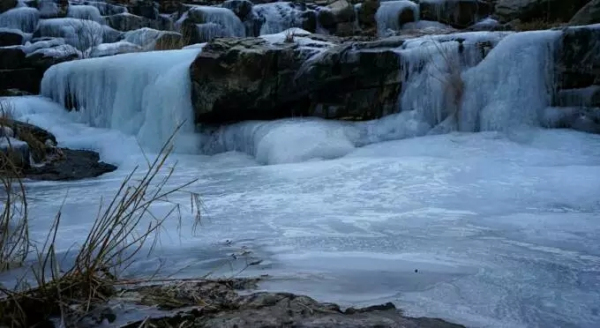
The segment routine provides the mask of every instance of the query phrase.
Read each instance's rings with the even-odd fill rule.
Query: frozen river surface
[[[197,177],[199,181],[188,189],[199,193],[204,203],[204,220],[196,233],[192,233],[192,214],[186,211],[180,237],[177,223],[169,224],[154,255],[140,260],[134,270],[137,275],[151,274],[161,258],[166,274],[195,277],[208,273],[244,247],[252,252],[252,259],[263,262],[244,271],[242,275],[272,275],[260,288],[306,293],[323,301],[334,301],[346,305],[363,305],[391,301],[411,315],[438,317],[475,327],[600,327],[600,137],[571,131],[531,129],[512,133],[455,133],[379,143],[356,149],[334,160],[311,160],[294,164],[261,165],[245,153],[231,152],[211,156],[175,155],[171,159],[179,162],[171,182],[173,186]],[[21,117],[51,130],[65,146],[99,149],[104,159],[121,165],[117,171],[95,179],[69,183],[28,182],[33,224],[33,237],[42,241],[53,217],[65,199],[58,247],[63,251],[83,240],[95,217],[101,196],[110,197],[132,167],[144,162],[132,139],[114,131],[96,129],[70,122],[64,114],[23,110]],[[234,268],[222,267],[217,274],[233,275],[242,264],[234,263]],[[183,194],[173,199],[188,208],[189,196]]]

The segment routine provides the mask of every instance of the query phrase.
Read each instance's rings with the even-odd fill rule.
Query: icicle
[[[377,24],[378,36],[387,36],[388,30],[399,31],[401,28],[400,18],[403,12],[408,10],[412,12],[414,21],[419,21],[419,7],[413,2],[405,0],[393,1],[381,2],[375,16]]]
[[[137,135],[141,144],[155,150],[162,145],[173,132],[176,125],[185,120],[186,124],[181,133],[187,135],[193,132],[193,111],[191,101],[191,81],[188,68],[199,52],[199,49],[134,53],[62,63],[51,67],[44,75],[40,93],[67,107],[74,107],[79,111],[78,115],[81,121],[92,126],[115,129],[131,135]],[[179,150],[187,151],[195,147],[186,143],[179,146]]]
[[[67,16],[69,17],[81,19],[90,20],[103,24],[105,21],[101,15],[99,10],[95,7],[90,5],[69,5]]]
[[[33,33],[37,26],[39,19],[40,15],[37,9],[33,8],[25,7],[19,7],[8,10],[0,15],[0,27],[2,27],[18,29],[26,33]]]

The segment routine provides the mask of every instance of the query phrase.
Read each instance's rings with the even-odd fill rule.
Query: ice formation
[[[87,52],[86,57],[101,57],[110,56],[127,53],[138,52],[144,50],[139,45],[125,41],[120,41],[113,43],[104,43],[94,47],[90,48]]]
[[[89,20],[95,21],[99,23],[104,23],[104,19],[101,14],[99,10],[95,6],[87,5],[70,5],[68,9],[67,16],[73,18]]]
[[[0,14],[0,27],[4,27],[18,29],[26,33],[33,33],[37,26],[39,19],[40,15],[38,10],[34,8],[24,7],[17,7]]]
[[[292,7],[290,3],[286,2],[280,3],[271,3],[255,5],[253,8],[254,12],[260,17],[264,18],[264,22],[260,30],[260,35],[279,33],[290,28],[300,26],[300,11]]]
[[[161,31],[149,28],[142,28],[135,30],[126,32],[122,38],[126,41],[132,43],[145,48],[152,48],[158,39],[165,34],[170,32],[165,31]]]
[[[193,113],[191,105],[189,66],[198,53],[199,49],[124,54],[110,57],[95,58],[79,61],[67,62],[52,66],[44,75],[40,93],[66,106],[75,106],[78,111],[79,120],[92,126],[110,128],[132,135],[137,135],[142,145],[154,150],[159,149],[177,126],[185,121],[181,134],[187,135],[193,132]],[[177,144],[178,151],[195,151],[194,137],[190,137]]]
[[[119,5],[110,4],[102,1],[75,1],[71,3],[76,3],[76,4],[93,6],[97,8],[102,16],[106,16],[119,14],[128,12],[127,8]]]
[[[400,16],[404,11],[409,10],[413,12],[415,22],[419,20],[419,9],[418,5],[411,1],[405,0],[401,0],[399,1],[390,1],[382,2],[376,13],[377,31],[380,36],[385,36],[389,33],[388,30],[395,31],[399,31],[401,28]]]
[[[21,49],[27,54],[34,52],[39,49],[48,48],[64,45],[65,44],[65,40],[61,38],[53,38],[49,40],[37,41],[33,43],[29,42],[25,43],[25,45],[21,46]]]
[[[220,28],[219,34],[223,36],[240,37],[246,36],[244,24],[240,20],[231,10],[225,8],[204,6],[194,6],[185,13],[182,16],[175,24],[176,28],[181,28],[182,23],[190,16],[193,17],[202,22],[196,25],[208,24],[214,24]],[[208,33],[215,33],[213,25]]]
[[[36,33],[43,37],[59,37],[64,38],[67,43],[82,51],[94,46],[100,45],[104,41],[105,27],[94,21],[88,20],[84,20],[73,18],[55,18],[53,19],[44,19],[40,20],[38,29]]]
[[[83,56],[81,51],[72,46],[68,44],[63,44],[47,48],[40,48],[29,53],[26,57],[32,56],[37,54],[41,54],[45,57],[62,58],[69,56],[77,56],[74,58],[82,58]]]
[[[560,32],[547,32],[514,33],[502,32],[475,32],[430,36],[408,40],[396,50],[404,67],[406,80],[398,100],[398,112],[375,121],[351,123],[292,120],[271,123],[263,122],[245,122],[203,134],[204,151],[212,152],[242,150],[257,157],[258,162],[271,164],[306,160],[311,157],[328,158],[341,156],[355,147],[383,141],[455,131],[508,131],[527,126],[541,126],[551,92],[545,84],[550,78],[548,69],[553,43]],[[200,45],[184,50],[164,53],[130,54],[88,61],[64,63],[53,67],[44,76],[41,92],[62,104],[77,104],[82,120],[94,126],[108,127],[138,136],[146,145],[157,146],[174,124],[173,117],[194,118],[190,100],[187,66],[201,49]],[[306,137],[305,130],[314,136],[314,148],[284,147]],[[281,42],[286,35],[282,33],[261,37],[271,42]],[[298,41],[308,48],[313,41],[300,36],[304,31],[298,29]],[[129,34],[129,40],[148,38],[138,32]],[[490,49],[482,49],[481,44],[487,44]]]

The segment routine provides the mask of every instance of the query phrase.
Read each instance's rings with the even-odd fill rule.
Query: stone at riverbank
[[[33,125],[3,117],[0,120],[0,152],[5,153],[15,169],[20,172],[20,177],[36,180],[60,181],[65,180],[76,180],[94,177],[116,170],[116,166],[99,161],[99,153],[87,150],[76,150],[56,147],[56,139],[54,135],[43,129]],[[16,173],[12,169],[3,173],[12,175]],[[5,157],[0,158],[0,163]]]
[[[217,124],[254,119],[273,119],[295,116],[314,116],[331,119],[364,120],[377,118],[394,111],[394,107],[401,88],[401,65],[398,54],[391,49],[402,44],[402,40],[379,42],[353,42],[341,44],[339,38],[323,38],[303,31],[288,40],[278,40],[258,38],[244,38],[218,39],[206,45],[191,66],[190,71],[193,84],[192,97],[197,122]]]
[[[93,151],[85,150],[76,150],[64,148],[60,148],[63,158],[51,162],[39,167],[31,167],[24,172],[25,177],[34,180],[57,181],[79,180],[89,178],[97,177],[105,173],[108,173],[117,170],[116,166],[99,161],[99,154]]]
[[[135,303],[139,305],[156,306],[165,311],[165,315],[156,315],[144,322],[148,325],[159,328],[176,327],[207,327],[216,328],[251,327],[255,328],[296,327],[331,328],[335,327],[356,328],[458,328],[463,326],[450,323],[439,319],[406,317],[391,303],[358,309],[352,308],[341,310],[337,304],[319,302],[307,296],[288,293],[273,293],[263,292],[240,295],[239,290],[253,286],[250,280],[225,280],[219,281],[188,282],[166,285],[144,287],[123,293],[121,299],[127,303]],[[143,323],[139,321],[119,326],[123,328],[140,327]]]

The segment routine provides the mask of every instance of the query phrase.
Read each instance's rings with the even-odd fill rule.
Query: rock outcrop
[[[392,51],[390,42],[362,42],[340,45],[319,40],[317,36],[303,34],[288,42],[271,43],[261,38],[231,39],[218,39],[207,44],[191,66],[190,71],[193,84],[192,91],[196,122],[221,123],[254,119],[271,119],[294,116],[315,116],[334,119],[365,120],[380,117],[393,111],[401,86],[400,73],[401,69],[398,54]],[[403,41],[397,40],[394,46],[399,46]]]
[[[331,328],[337,327],[362,328],[456,328],[464,327],[440,319],[407,317],[391,303],[361,308],[350,308],[343,310],[336,304],[319,302],[307,296],[288,293],[270,293],[264,292],[242,295],[238,292],[243,284],[238,281],[211,281],[180,283],[176,286],[151,286],[124,292],[123,297],[127,303],[135,303],[152,306],[165,311],[165,316],[144,321],[154,327],[163,328],[175,326],[220,328],[243,327],[265,328],[270,327],[308,327]],[[140,327],[141,322],[134,322],[122,328]],[[168,310],[179,310],[177,314],[169,314]],[[198,306],[198,304],[210,304],[210,306]]]
[[[23,34],[18,30],[4,29],[0,28],[0,47],[19,45],[23,44]]]
[[[18,174],[22,177],[37,180],[50,180],[54,181],[65,180],[75,180],[93,177],[116,170],[116,166],[100,162],[98,153],[86,150],[74,150],[56,147],[57,141],[54,135],[43,129],[27,123],[18,121],[5,117],[0,117],[0,152],[5,155],[0,157],[0,167],[11,167],[11,169],[0,172],[0,174]],[[5,163],[7,160],[11,164]]]
[[[480,20],[490,15],[493,9],[489,2],[478,0],[458,0],[448,1],[426,0],[421,0],[419,5],[420,9],[420,16],[422,20],[436,21],[458,28],[466,28],[476,23]]]
[[[595,24],[600,23],[600,0],[592,0],[575,14],[569,22],[570,25],[584,25]]]
[[[11,89],[17,89],[29,92],[29,93],[38,94],[41,80],[45,71],[51,66],[63,62],[73,60],[80,58],[80,54],[77,50],[61,41],[55,39],[45,40],[43,39],[27,46],[0,47],[0,90]]]
[[[495,7],[495,14],[501,22],[508,22],[517,19],[523,22],[529,22],[537,20],[548,22],[568,22],[581,8],[587,4],[590,0],[570,0],[566,1],[562,0],[497,0]]]
[[[565,28],[559,42],[556,60],[555,83],[557,90],[553,105],[563,109],[563,117],[558,127],[570,128],[591,133],[600,133],[600,95],[600,28],[593,26]]]
[[[0,13],[2,13],[17,6],[18,1],[16,0],[0,0]]]

